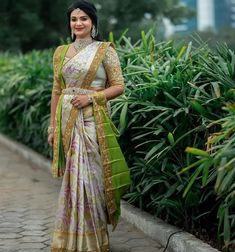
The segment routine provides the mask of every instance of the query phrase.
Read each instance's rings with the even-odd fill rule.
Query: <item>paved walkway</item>
[[[60,187],[60,179],[53,179],[49,173],[41,169],[35,167],[16,154],[10,151],[3,146],[0,146],[0,252],[36,252],[40,251],[49,252],[51,235],[57,206],[57,200]],[[117,228],[114,232],[110,232],[110,236],[111,252],[159,252],[164,250],[160,245],[148,237],[131,225],[121,220]]]

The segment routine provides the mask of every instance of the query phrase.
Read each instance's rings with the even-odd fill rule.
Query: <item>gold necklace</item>
[[[76,39],[73,43],[73,45],[75,49],[77,52],[81,50],[92,43],[93,42],[92,38],[88,37],[90,38],[78,39]]]

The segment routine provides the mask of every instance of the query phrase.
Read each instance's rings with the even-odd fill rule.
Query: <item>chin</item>
[[[75,36],[79,38],[80,36],[80,38],[85,37],[87,37],[91,34],[87,33],[81,32],[82,33],[78,32],[74,34],[77,35]]]

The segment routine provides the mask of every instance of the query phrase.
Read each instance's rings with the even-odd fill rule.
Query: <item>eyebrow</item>
[[[71,15],[71,18],[76,17],[76,18],[79,17],[77,18],[89,17],[87,15],[81,16],[79,16]]]

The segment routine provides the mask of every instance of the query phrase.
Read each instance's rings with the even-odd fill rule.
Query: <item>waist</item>
[[[91,94],[95,92],[103,90],[104,89],[84,89],[76,87],[68,87],[70,88],[66,88],[62,90],[62,94],[67,95],[85,94]]]

